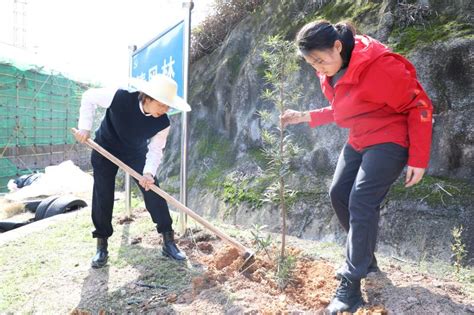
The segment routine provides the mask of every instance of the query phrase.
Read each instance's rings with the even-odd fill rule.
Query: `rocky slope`
[[[193,108],[190,115],[189,128],[190,137],[188,163],[189,207],[204,215],[215,217],[246,227],[256,224],[265,225],[273,232],[279,232],[279,212],[275,205],[263,204],[260,199],[269,182],[265,175],[266,162],[261,152],[261,121],[255,111],[274,108],[260,97],[264,88],[263,74],[265,67],[260,55],[267,36],[281,34],[291,41],[299,28],[307,22],[319,18],[325,18],[334,22],[350,18],[356,25],[359,32],[368,34],[390,45],[394,50],[407,56],[417,68],[420,80],[436,106],[432,157],[427,177],[415,188],[405,189],[400,182],[394,185],[381,212],[378,250],[415,260],[434,259],[449,260],[451,255],[452,228],[460,225],[464,227],[463,240],[469,252],[466,261],[472,264],[474,255],[474,183],[474,129],[472,96],[473,86],[473,50],[472,3],[468,1],[423,1],[407,3],[403,1],[282,1],[272,0],[237,25],[218,49],[194,63],[191,68],[190,102]],[[332,124],[314,129],[305,126],[291,126],[288,132],[304,150],[293,164],[290,185],[299,192],[291,203],[288,233],[307,239],[343,242],[345,237],[331,208],[327,192],[338,155],[347,136],[347,131]],[[173,131],[169,140],[163,166],[160,172],[164,188],[173,193],[179,190],[180,140],[180,117],[173,117]],[[301,69],[294,79],[294,84],[303,84],[304,92],[300,109],[309,109],[327,106],[314,73],[309,66],[301,62]]]

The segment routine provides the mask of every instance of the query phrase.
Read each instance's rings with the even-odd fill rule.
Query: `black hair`
[[[343,61],[342,68],[346,68],[349,63],[350,59],[355,43],[354,37],[356,33],[354,26],[348,22],[340,22],[334,25],[324,19],[306,24],[298,33],[296,37],[296,41],[300,55],[304,56],[308,54],[313,50],[325,50],[334,47],[335,40],[340,40],[342,44],[342,49],[340,54]]]
[[[148,95],[142,92],[139,92],[138,98],[139,100],[142,104],[146,102],[145,101],[147,98],[151,100],[154,98],[152,98]]]

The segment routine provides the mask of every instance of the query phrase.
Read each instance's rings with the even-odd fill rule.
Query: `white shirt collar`
[[[139,101],[139,107],[142,113],[146,116],[153,116],[150,114],[145,113],[144,108],[143,110],[143,105],[141,101]],[[132,92],[136,92],[139,90],[137,90],[132,87],[122,87],[122,89],[124,89],[128,91],[129,92],[134,93]]]
[[[151,114],[148,114],[144,112],[143,105],[141,101],[139,101],[139,106],[142,113],[146,116],[151,116]]]

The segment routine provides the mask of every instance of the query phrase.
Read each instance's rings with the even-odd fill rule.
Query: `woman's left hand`
[[[308,111],[304,112],[287,109],[280,117],[281,122],[284,128],[288,125],[297,124],[305,122],[309,122],[311,121],[311,117]]]
[[[425,170],[424,168],[420,168],[409,166],[408,165],[407,170],[405,183],[405,187],[410,187],[418,183],[422,178],[424,174]]]
[[[150,188],[152,184],[153,185],[155,181],[153,175],[149,173],[145,173],[140,180],[139,183],[147,192]]]

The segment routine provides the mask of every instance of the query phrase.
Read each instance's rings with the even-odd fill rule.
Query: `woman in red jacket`
[[[417,79],[413,65],[403,57],[390,51],[386,46],[367,36],[356,35],[353,27],[347,23],[332,24],[326,21],[317,21],[305,25],[298,34],[296,39],[300,54],[316,71],[323,92],[331,106],[305,112],[287,110],[281,117],[283,125],[307,122],[314,127],[334,122],[341,127],[349,129],[349,138],[339,157],[330,191],[331,202],[341,224],[348,233],[346,247],[346,262],[336,273],[341,282],[333,299],[327,309],[331,314],[346,311],[355,312],[363,303],[359,282],[370,272],[378,270],[374,254],[376,242],[380,205],[391,186],[407,164],[405,186],[410,187],[421,180],[428,164],[432,130],[432,104]]]

